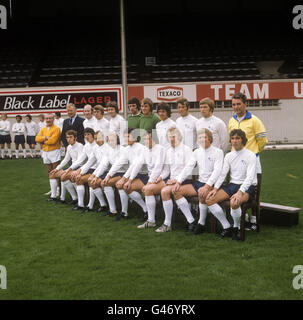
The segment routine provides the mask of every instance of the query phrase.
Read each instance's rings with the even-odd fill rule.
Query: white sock
[[[202,225],[205,225],[206,218],[207,216],[208,206],[205,204],[199,203],[199,211],[200,215],[198,223]]]
[[[17,158],[19,158],[19,150],[15,150],[16,159]]]
[[[211,212],[220,222],[224,229],[230,228],[231,227],[230,224],[226,218],[226,217],[223,210],[222,209],[218,204],[214,204],[208,207]]]
[[[171,200],[163,201],[163,207],[165,214],[165,219],[164,224],[168,226],[171,226],[172,215],[173,211],[173,201],[170,199]]]
[[[70,180],[66,180],[68,181],[64,181],[64,185],[67,190],[71,196],[73,201],[78,199],[77,193],[73,184]]]
[[[84,203],[85,189],[84,185],[77,185],[77,189],[78,201],[78,206],[80,207],[84,207]]]
[[[133,192],[129,194],[129,197],[135,201],[143,210],[145,212],[147,212],[147,208],[146,205],[139,192],[135,191],[133,191]]]
[[[128,196],[126,192],[122,189],[117,191],[119,191],[120,198],[121,200],[122,212],[127,213],[128,213]]]
[[[249,216],[246,212],[245,217],[245,221],[248,222],[249,222]]]
[[[49,179],[50,183],[51,193],[51,198],[56,198],[57,184],[57,180],[55,179]]]
[[[156,201],[155,196],[151,195],[152,196],[145,196],[145,201],[148,213],[148,221],[151,222],[155,223],[155,219]]]
[[[250,222],[256,224],[256,216],[251,215],[250,220]]]
[[[29,149],[31,157],[33,157],[33,153],[32,149]]]
[[[176,203],[186,218],[188,222],[189,223],[195,222],[194,221],[194,219],[192,213],[191,213],[189,205],[187,200],[183,197],[177,200],[176,199]]]
[[[89,209],[92,209],[95,201],[96,195],[95,197],[94,189],[90,187],[89,190],[89,201],[88,205]]]
[[[8,149],[8,153],[10,158],[12,157],[12,150],[10,149]]]
[[[3,149],[1,149],[1,157],[4,158],[5,152],[5,150]]]
[[[25,159],[27,157],[26,150],[27,149],[23,149],[23,154]]]
[[[104,187],[104,192],[108,201],[111,214],[117,212],[115,200],[115,196],[113,187]]]
[[[100,188],[93,189],[93,191],[99,202],[101,207],[106,206],[106,201],[105,201],[103,193],[101,188],[99,187]]]
[[[35,158],[36,156],[36,149],[32,149],[33,155]]]
[[[64,201],[65,200],[66,192],[66,188],[64,182],[61,181],[61,191],[60,200]]]
[[[231,207],[230,212],[232,217],[234,221],[234,228],[236,228],[240,229],[240,225],[241,215],[242,211],[240,206],[239,208],[235,209],[232,209]]]

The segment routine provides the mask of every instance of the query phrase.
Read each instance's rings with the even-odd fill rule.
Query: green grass
[[[303,264],[302,215],[299,226],[289,227],[262,226],[260,234],[248,232],[245,243],[240,243],[226,239],[222,240],[210,233],[200,236],[193,236],[185,233],[185,225],[177,223],[173,232],[159,235],[152,230],[137,230],[138,221],[135,215],[127,221],[113,222],[111,217],[102,218],[94,212],[84,215],[71,211],[69,207],[46,202],[43,193],[49,190],[49,186],[42,160],[33,160],[0,161],[1,178],[0,247],[0,265],[5,265],[7,269],[7,290],[0,290],[0,299],[178,299],[303,299],[303,290],[294,290],[292,286],[293,266]],[[262,187],[262,201],[294,206],[303,208],[303,175],[302,171],[303,151],[267,151],[262,153],[263,180]]]

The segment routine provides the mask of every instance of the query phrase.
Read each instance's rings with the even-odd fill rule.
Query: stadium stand
[[[255,41],[253,46],[249,43],[238,48],[236,40],[219,39],[187,40],[180,46],[177,40],[173,39],[158,41],[156,63],[151,65],[145,65],[143,57],[134,56],[130,45],[127,50],[127,64],[128,83],[179,82],[246,80],[285,78],[303,78],[303,50],[302,45],[295,36],[285,40],[277,41],[273,39],[266,41]],[[117,84],[122,82],[119,40],[111,39],[102,43],[82,42],[81,48],[76,43],[66,41],[36,45],[30,42],[5,45],[0,54],[0,84],[1,88],[18,87],[76,85]]]

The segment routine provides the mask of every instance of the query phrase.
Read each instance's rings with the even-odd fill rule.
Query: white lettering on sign
[[[3,29],[7,29],[7,10],[5,6],[1,5],[0,6],[0,28]]]
[[[292,13],[294,14],[298,14],[294,17],[292,24],[294,29],[298,30],[299,29],[303,29],[303,6],[301,5],[296,5],[293,9]]]
[[[294,96],[298,98],[303,98],[303,83],[301,82],[299,83],[295,83],[294,84]],[[299,90],[299,85],[300,84],[300,93]]]

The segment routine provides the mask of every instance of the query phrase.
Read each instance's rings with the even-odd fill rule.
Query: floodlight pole
[[[120,0],[120,28],[121,48],[121,58],[122,78],[122,84],[123,98],[123,102],[122,100],[124,118],[126,119],[127,115],[127,99],[128,101],[127,94],[127,75],[126,54],[126,48],[125,33],[124,12],[124,0]]]

